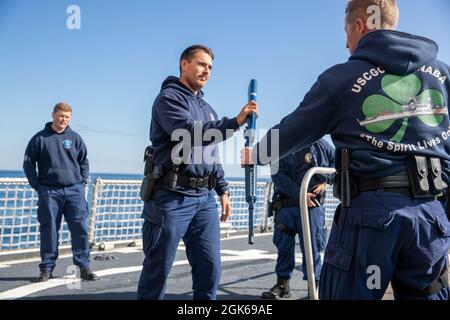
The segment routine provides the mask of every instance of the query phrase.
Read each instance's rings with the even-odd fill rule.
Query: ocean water
[[[16,171],[0,170],[0,178],[24,178],[25,176],[23,171]]]

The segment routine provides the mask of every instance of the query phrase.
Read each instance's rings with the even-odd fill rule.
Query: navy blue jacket
[[[308,145],[329,133],[337,149],[348,148],[352,152],[350,168],[355,176],[377,178],[395,174],[404,170],[406,157],[411,154],[438,156],[443,164],[444,180],[450,184],[450,124],[448,112],[448,98],[450,90],[449,67],[437,59],[438,48],[436,43],[424,38],[396,31],[378,30],[367,34],[361,39],[357,49],[346,63],[337,65],[324,72],[306,95],[297,109],[283,119],[274,129],[279,129],[279,149],[280,158]],[[262,146],[271,144],[272,136],[270,131],[256,147],[254,156]],[[258,157],[258,164],[264,164]]]
[[[30,141],[27,147],[23,164],[23,169],[30,184],[35,190],[39,191],[39,184],[57,187],[65,187],[74,185],[82,182],[88,184],[89,176],[89,165],[85,143],[80,136],[69,127],[62,133],[59,134],[52,129],[52,122],[46,124],[45,129],[37,133]],[[36,164],[37,162],[38,174],[36,171]]]
[[[298,199],[301,185],[304,176],[308,170],[314,167],[335,167],[335,150],[330,144],[323,139],[322,139],[280,160],[278,171],[271,176],[274,183],[274,195],[280,194],[283,198]],[[324,183],[331,183],[331,177],[323,175],[314,175],[311,179],[308,190],[318,185]]]
[[[154,148],[154,165],[162,165],[165,173],[172,169],[171,151],[180,142],[171,140],[172,134],[176,129],[182,129],[191,136],[191,154],[189,163],[181,165],[179,173],[185,176],[194,177],[202,177],[217,174],[217,185],[215,189],[219,196],[229,189],[224,177],[224,172],[218,156],[217,143],[222,141],[203,141],[201,137],[208,129],[216,129],[224,138],[231,135],[239,128],[236,118],[223,118],[219,120],[217,114],[209,104],[203,100],[203,91],[196,95],[175,77],[169,77],[163,82],[160,94],[155,99],[152,110],[152,117],[150,131],[150,139]],[[206,188],[193,189],[187,188],[178,188],[174,191],[195,196],[201,196],[210,191]],[[212,161],[203,159],[203,154],[209,155],[216,160]]]

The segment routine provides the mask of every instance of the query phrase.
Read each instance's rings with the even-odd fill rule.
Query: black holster
[[[267,202],[267,207],[268,217],[270,217],[274,216],[276,210],[275,205],[277,203],[270,201]]]
[[[151,201],[152,198],[155,191],[157,187],[159,178],[156,178],[152,176],[145,176],[142,181],[140,193],[140,197],[142,201],[147,202]]]
[[[140,194],[140,198],[145,202],[151,201],[153,195],[157,187],[158,183],[160,179],[163,175],[163,171],[161,166],[154,167],[153,161],[154,151],[153,146],[148,146],[145,151],[144,156],[145,167],[144,168],[144,177],[141,185]]]
[[[336,163],[336,173],[334,177],[333,188],[333,195],[340,200],[343,208],[347,208],[350,207],[350,203],[351,197],[357,194],[356,185],[352,180],[351,174],[349,169],[350,165],[350,152],[346,149],[341,149],[339,154],[337,151],[337,157],[338,161]]]

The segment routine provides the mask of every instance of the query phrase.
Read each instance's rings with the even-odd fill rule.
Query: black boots
[[[92,281],[97,280],[97,275],[92,272],[89,268],[85,269],[82,269],[80,272],[80,278],[85,281]],[[45,282],[52,278],[53,278],[52,272],[48,271],[41,271],[41,272],[37,280],[39,282]]]
[[[37,280],[39,282],[45,282],[52,278],[52,273],[49,271],[41,271],[41,272]]]
[[[80,276],[82,280],[87,281],[93,281],[97,280],[97,275],[93,273],[90,269],[82,269],[80,272]]]
[[[285,279],[278,277],[277,280],[277,284],[268,291],[267,292],[263,292],[261,296],[264,299],[270,299],[272,300],[280,298],[290,298],[291,296],[290,290],[289,279]]]

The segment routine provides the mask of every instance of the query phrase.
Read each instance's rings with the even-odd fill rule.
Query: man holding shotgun
[[[172,267],[179,242],[182,238],[186,247],[186,254],[192,269],[194,300],[215,300],[221,272],[219,219],[213,190],[219,195],[222,208],[222,214],[220,221],[225,222],[231,214],[228,185],[224,177],[224,171],[217,158],[218,150],[213,145],[212,152],[214,157],[211,162],[203,157],[205,149],[211,145],[224,141],[230,129],[232,133],[245,123],[249,113],[258,112],[256,103],[252,102],[246,104],[236,117],[219,119],[215,111],[203,98],[202,88],[206,85],[211,75],[214,56],[210,48],[200,45],[188,47],[182,54],[180,60],[180,77],[169,77],[163,82],[161,90],[153,105],[150,134],[153,150],[153,171],[157,168],[160,175],[152,196],[146,199],[142,216],[145,220],[143,226],[143,246],[145,258],[138,288],[138,298],[153,300],[164,298],[167,278]],[[209,130],[222,134],[220,141],[204,141],[203,136],[207,135]],[[182,143],[189,146],[181,155],[176,154],[179,144],[177,133],[184,134],[181,138],[187,138]],[[199,162],[196,156],[200,152],[201,158]]]

